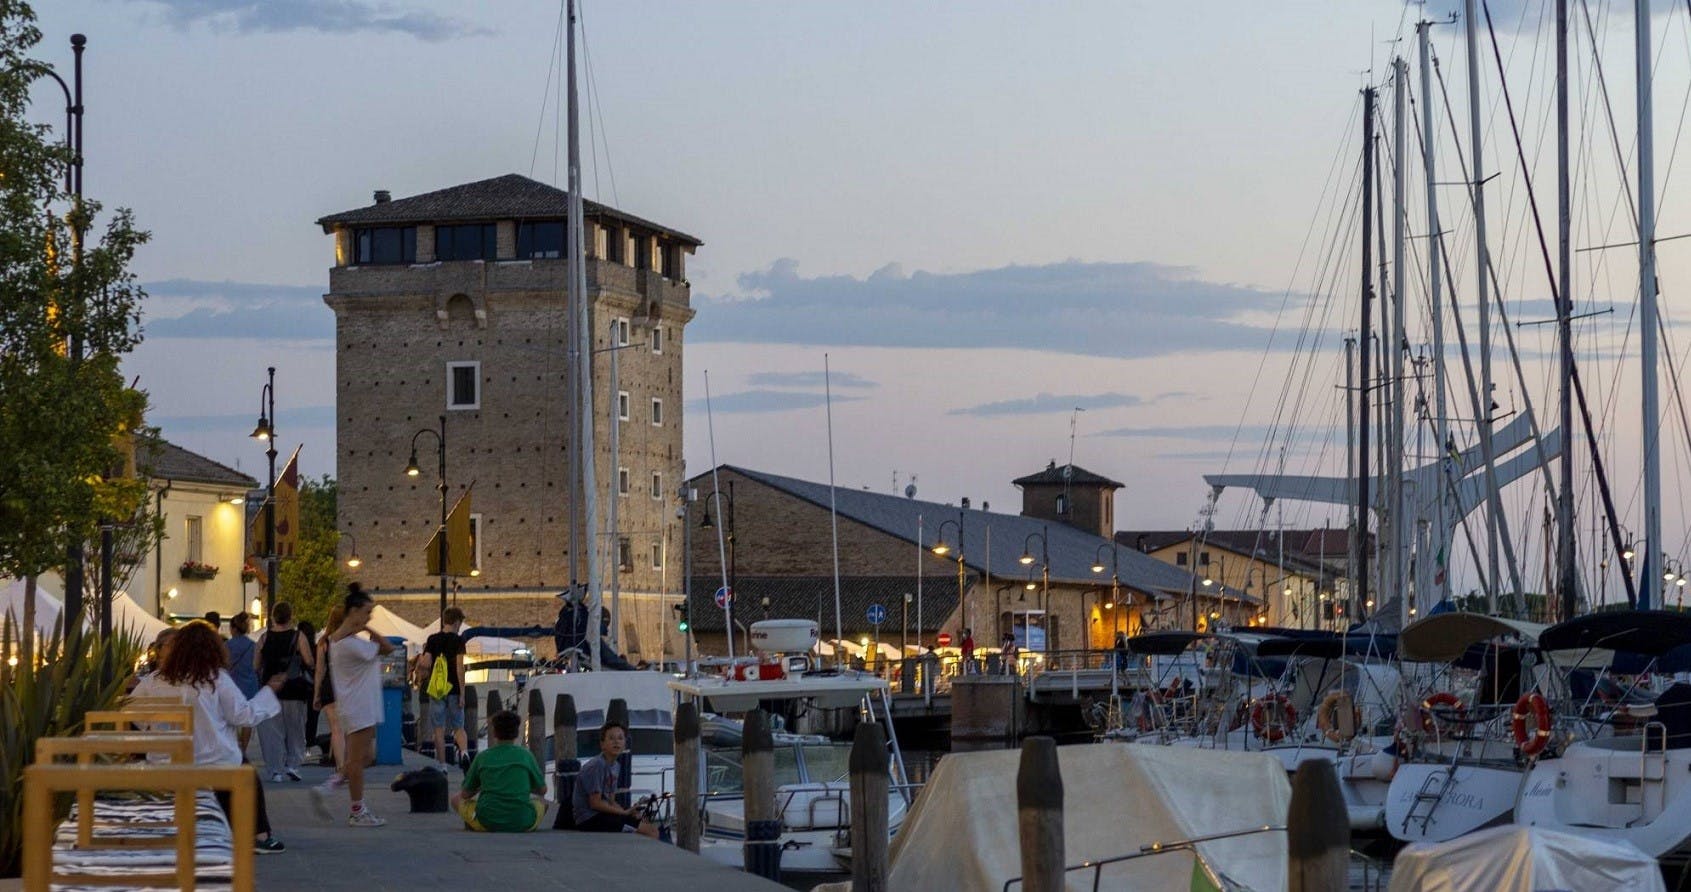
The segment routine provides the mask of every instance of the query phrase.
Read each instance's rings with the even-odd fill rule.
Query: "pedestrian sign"
[[[870,606],[866,612],[867,619],[871,624],[878,625],[882,624],[885,620],[886,616],[886,611],[883,605],[877,603]]]
[[[729,604],[733,597],[732,589],[726,586],[718,588],[714,595],[714,599],[717,606],[723,609],[727,609]]]

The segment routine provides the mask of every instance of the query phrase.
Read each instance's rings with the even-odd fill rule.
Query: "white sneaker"
[[[283,774],[279,772],[273,772],[270,777],[270,781],[274,783],[282,783],[285,779]]]
[[[335,793],[345,788],[347,782],[343,775],[337,774],[333,774],[321,783],[313,787],[314,790],[326,793]]]
[[[297,770],[293,768],[287,768],[285,772],[288,779],[296,782],[303,781],[303,778]]]
[[[347,820],[347,826],[372,828],[384,826],[387,821],[377,816],[367,808],[359,812],[352,813]]]

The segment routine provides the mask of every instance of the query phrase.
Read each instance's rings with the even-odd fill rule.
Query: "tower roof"
[[[514,173],[399,199],[378,201],[370,205],[325,216],[317,221],[327,233],[337,225],[405,224],[502,219],[555,219],[567,216],[569,196],[565,190]],[[610,218],[666,235],[696,247],[703,244],[699,238],[583,198],[584,212],[589,216]]]
[[[1043,471],[1013,480],[1013,485],[1020,487],[1031,485],[1062,485],[1066,484],[1107,487],[1117,489],[1122,488],[1123,484],[1070,463],[1059,467],[1053,460]]]

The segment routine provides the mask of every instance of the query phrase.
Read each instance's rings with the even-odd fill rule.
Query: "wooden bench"
[[[88,712],[84,737],[38,739],[35,763],[24,770],[24,888],[30,892],[45,892],[60,884],[112,887],[193,889],[208,884],[249,892],[254,887],[252,840],[256,834],[256,775],[250,766],[195,766],[192,706],[151,697],[116,710]],[[68,820],[58,822],[56,806],[65,793],[75,798]],[[226,818],[213,793],[229,793],[231,808]],[[99,797],[101,792],[130,794],[130,798]],[[161,757],[168,761],[133,761],[144,756]]]

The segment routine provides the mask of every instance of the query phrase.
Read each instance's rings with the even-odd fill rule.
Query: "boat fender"
[[[1362,721],[1360,710],[1349,693],[1342,690],[1336,690],[1327,694],[1316,709],[1316,726],[1327,740],[1336,743],[1345,743],[1355,738]],[[1347,728],[1339,718],[1347,712],[1350,713],[1352,720]]]
[[[1538,691],[1531,691],[1518,699],[1511,713],[1511,730],[1521,754],[1530,758],[1536,756],[1545,749],[1551,738],[1551,719],[1547,701]],[[1526,720],[1529,714],[1534,718],[1534,728],[1530,735],[1526,728]]]

